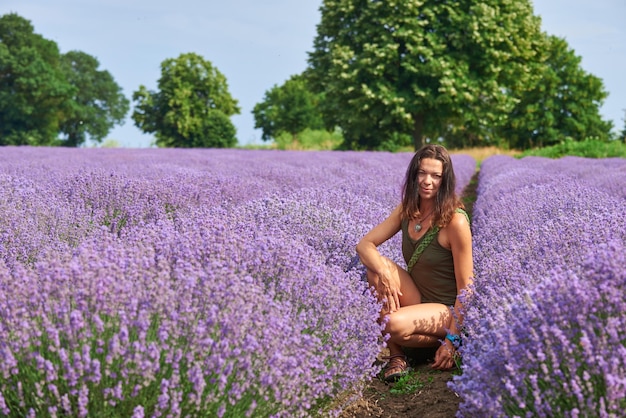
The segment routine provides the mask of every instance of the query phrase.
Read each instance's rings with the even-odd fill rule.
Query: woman
[[[391,336],[387,342],[390,354],[384,372],[385,381],[393,381],[407,372],[409,366],[402,347],[438,347],[432,368],[444,370],[454,367],[455,353],[460,344],[460,328],[462,323],[461,302],[457,296],[471,284],[473,275],[472,238],[468,217],[455,193],[455,177],[450,156],[446,149],[439,145],[426,145],[415,153],[407,170],[403,190],[402,201],[387,218],[365,235],[357,245],[356,250],[366,268],[368,281],[383,304],[381,319],[387,317],[385,332]],[[402,252],[407,265],[406,270],[380,254],[377,247],[400,231],[402,231]]]

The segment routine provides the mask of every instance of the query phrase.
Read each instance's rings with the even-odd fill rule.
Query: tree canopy
[[[46,39],[35,33],[32,25],[28,20],[12,13],[0,17],[0,145],[44,145],[49,143],[58,135],[61,119],[60,114],[64,113],[73,91],[61,68],[61,55],[55,42]]]
[[[354,0],[324,0],[321,9],[321,20],[309,59],[308,74],[314,91],[325,93],[322,108],[326,125],[340,127],[350,148],[375,149],[387,142],[410,135],[416,148],[428,139],[452,142],[458,146],[495,145],[508,144],[506,135],[515,135],[515,145],[552,141],[557,135],[580,135],[605,131],[606,124],[597,115],[598,103],[605,97],[600,80],[583,72],[564,42],[547,36],[540,29],[541,23],[528,0],[453,0],[444,2],[432,0],[384,1]],[[549,105],[552,113],[542,113],[532,99],[541,94],[547,102],[549,92],[560,96]],[[530,112],[534,105],[538,111]]]
[[[87,134],[95,141],[101,141],[116,123],[121,123],[128,110],[129,103],[108,71],[98,70],[99,62],[84,52],[77,51],[61,54],[56,43],[34,32],[31,22],[14,13],[0,16],[0,145],[59,145],[79,146],[86,140]]]
[[[316,130],[325,128],[319,105],[322,95],[313,93],[309,87],[306,79],[302,74],[292,76],[281,86],[276,85],[266,92],[263,101],[256,104],[252,112],[255,120],[255,128],[262,128],[262,139],[266,141],[277,137],[282,133],[287,133],[294,137],[306,129]]]
[[[588,138],[609,139],[612,123],[602,119],[599,108],[607,95],[601,79],[585,71],[581,66],[581,60],[562,38],[546,35],[547,47],[543,53],[541,64],[536,70],[540,75],[533,84],[524,85],[518,90],[511,93],[520,100],[507,116],[499,134],[507,139],[511,147],[523,149],[553,145],[567,138],[582,140]]]
[[[93,140],[101,142],[115,124],[122,124],[129,109],[129,100],[125,97],[109,72],[104,70],[98,70],[99,64],[97,59],[81,51],[70,51],[61,57],[62,68],[67,79],[74,88],[73,95],[59,129],[66,137],[63,144],[67,146],[78,146],[85,142],[87,135]]]
[[[237,143],[235,128],[229,117],[240,112],[237,102],[229,93],[226,77],[209,61],[194,53],[184,53],[177,58],[164,60],[161,65],[161,76],[158,82],[158,91],[150,91],[143,85],[132,95],[136,105],[132,117],[137,127],[147,133],[155,133],[156,144],[161,147],[231,147]]]

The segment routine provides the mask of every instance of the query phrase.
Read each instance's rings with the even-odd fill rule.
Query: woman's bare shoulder
[[[463,210],[456,210],[451,219],[447,227],[452,230],[460,231],[465,230],[470,227],[468,214]]]

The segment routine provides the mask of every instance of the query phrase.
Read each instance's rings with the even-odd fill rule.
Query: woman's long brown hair
[[[442,180],[435,199],[435,205],[432,224],[440,227],[444,227],[450,222],[457,208],[464,208],[464,205],[456,195],[455,189],[456,185],[456,180],[451,159],[449,154],[446,148],[440,145],[432,144],[428,144],[419,149],[414,155],[407,169],[403,188],[402,199],[402,218],[410,220],[420,216],[419,208],[420,200],[418,189],[418,173],[420,169],[421,160],[426,158],[435,159],[441,161],[443,165]]]

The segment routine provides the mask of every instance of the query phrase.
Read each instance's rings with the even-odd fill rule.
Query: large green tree
[[[56,145],[79,146],[85,142],[87,133],[96,141],[101,141],[115,124],[121,123],[129,108],[129,101],[121,94],[121,90],[107,71],[98,70],[99,63],[96,59],[81,51],[72,51],[62,55],[56,43],[36,33],[30,21],[12,13],[0,17],[0,145]]]
[[[57,44],[35,33],[31,22],[13,13],[0,16],[0,145],[47,145],[54,141],[59,132],[60,122],[74,89],[66,78],[60,65],[61,57]]]
[[[237,102],[229,93],[226,77],[209,61],[194,53],[185,53],[174,59],[166,59],[161,65],[161,76],[158,82],[158,91],[150,91],[143,85],[132,95],[136,105],[132,117],[136,126],[147,133],[155,133],[156,144],[161,147],[178,147],[182,148],[201,147],[233,147],[237,142],[235,129],[229,117],[240,112]]]
[[[544,47],[540,29],[540,20],[534,15],[529,0],[449,0],[394,0],[382,1],[360,0],[324,0],[321,9],[321,20],[309,59],[311,80],[316,91],[325,92],[324,113],[327,124],[341,127],[347,142],[354,148],[374,148],[394,135],[410,135],[416,148],[422,145],[427,137],[437,138],[452,124],[464,127],[476,141],[486,141],[485,129],[503,122],[503,116],[515,106],[515,99],[508,93],[519,85],[532,82],[536,74],[527,67]]]
[[[535,68],[540,77],[533,83],[524,85],[510,93],[520,101],[507,117],[500,134],[507,139],[511,147],[521,149],[553,145],[568,137],[577,140],[593,137],[605,140],[611,136],[612,122],[603,120],[599,108],[608,94],[605,90],[601,79],[585,71],[581,66],[581,58],[572,50],[564,39],[554,36],[545,35],[547,40],[547,47],[539,61],[541,65]]]
[[[297,134],[308,128],[313,130],[324,129],[324,124],[320,108],[321,94],[316,94],[312,92],[304,76],[300,74],[292,76],[280,86],[276,85],[266,92],[263,101],[255,105],[252,111],[255,121],[255,128],[262,128],[262,139],[266,141],[276,138],[282,133],[287,133],[295,138]]]
[[[74,88],[72,97],[63,116],[59,131],[66,137],[62,142],[66,146],[76,147],[81,145],[86,141],[87,135],[96,142],[101,142],[115,124],[122,124],[129,109],[129,101],[123,94],[120,88],[107,70],[98,70],[99,64],[97,59],[81,51],[70,51],[61,57],[62,67],[67,80]]]

